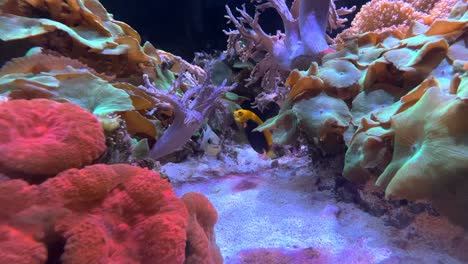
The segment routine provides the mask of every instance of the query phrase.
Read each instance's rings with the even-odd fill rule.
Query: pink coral
[[[60,253],[49,252],[49,256],[56,254],[62,263],[152,263],[156,260],[160,263],[174,264],[191,263],[222,263],[222,258],[215,243],[213,227],[217,219],[216,211],[209,201],[201,194],[191,193],[186,195],[183,200],[176,197],[169,182],[150,170],[123,164],[109,165],[98,164],[79,169],[69,169],[46,181],[39,185],[30,185],[22,180],[9,180],[0,182],[0,207],[5,209],[0,212],[0,230],[11,230],[18,236],[9,236],[3,240],[0,235],[0,248],[11,248],[11,254],[0,254],[0,264],[16,256],[22,256],[28,259],[37,259],[36,263],[54,262],[59,259],[45,259],[44,248],[53,248]],[[14,246],[13,237],[23,237],[34,251],[24,253],[22,249]],[[56,248],[55,244],[57,240],[63,240],[64,248]]]
[[[5,225],[0,225],[0,259],[1,263],[29,264],[35,264],[44,263],[47,257],[47,251],[45,247],[40,243],[36,241],[30,236],[19,231],[13,228],[11,228]]]
[[[216,224],[218,217],[216,210],[207,198],[200,193],[186,193],[182,198],[189,212],[189,223],[187,231],[187,235],[188,243],[187,247],[188,255],[185,263],[190,264],[219,264],[224,263],[218,247],[216,244],[214,229],[214,225]]]
[[[25,175],[33,177],[54,175],[69,168],[79,168],[89,164],[103,153],[106,148],[104,133],[102,127],[95,116],[87,112],[79,106],[71,103],[60,103],[55,101],[43,99],[33,100],[14,100],[0,104],[0,154],[0,173]]]
[[[64,235],[67,241],[62,259],[67,263],[87,263],[91,260],[96,259],[133,263],[151,263],[155,258],[165,263],[183,263],[185,256],[185,248],[187,219],[188,215],[183,202],[176,197],[172,190],[170,183],[163,179],[157,174],[149,170],[127,165],[102,165],[98,164],[80,170],[74,169],[68,170],[40,185],[53,199],[62,201],[65,207],[74,211],[70,218],[66,218],[57,225],[57,229]],[[80,214],[80,210],[87,210],[88,214]]]

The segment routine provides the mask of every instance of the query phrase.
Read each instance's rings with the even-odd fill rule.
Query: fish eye
[[[212,144],[212,140],[210,139],[209,139],[206,141],[210,144]]]

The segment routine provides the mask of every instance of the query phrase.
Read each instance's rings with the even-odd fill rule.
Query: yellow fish
[[[253,149],[257,152],[262,154],[266,154],[270,157],[274,157],[275,155],[272,149],[272,133],[268,130],[264,130],[263,132],[251,131],[253,130],[263,123],[263,122],[256,114],[249,110],[240,109],[234,112],[234,118],[237,123],[244,128],[245,133],[248,140]]]

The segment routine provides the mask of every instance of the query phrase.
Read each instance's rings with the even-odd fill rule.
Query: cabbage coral
[[[274,142],[278,144],[294,143],[300,134],[314,147],[318,148],[324,154],[343,151],[346,145],[344,176],[352,181],[363,182],[378,177],[377,184],[384,187],[387,198],[431,201],[454,221],[466,225],[468,215],[460,212],[461,205],[466,204],[468,152],[466,138],[466,126],[458,123],[466,114],[467,75],[466,30],[468,26],[468,3],[459,0],[445,19],[413,21],[412,26],[406,18],[401,18],[407,28],[405,34],[394,28],[379,30],[368,28],[364,34],[358,34],[337,46],[337,52],[324,55],[322,64],[312,63],[307,72],[296,69],[291,72],[285,83],[291,89],[278,115],[265,121],[257,130],[272,129]],[[410,3],[372,1],[369,6],[384,6],[401,14]],[[412,1],[420,8],[426,10],[433,8],[437,4]],[[392,17],[392,11],[368,15],[379,15]],[[370,18],[361,20],[374,27],[377,23],[369,24]],[[393,24],[392,20],[383,19],[379,22]]]
[[[354,135],[345,156],[345,165],[343,171],[343,176],[350,180],[363,183],[375,176],[372,172],[381,171],[390,163],[392,155],[392,145],[394,133],[392,129],[384,129],[380,123],[370,121],[366,119],[362,119],[362,123]]]
[[[132,28],[123,22],[115,20],[97,0],[78,0],[64,1],[58,0],[44,1],[19,1],[8,0],[0,2],[0,37],[1,41],[25,40],[31,45],[38,46],[58,52],[65,56],[78,59],[98,71],[119,77],[132,78],[139,77],[144,73],[157,77],[153,66],[167,62],[171,62],[171,70],[177,73],[181,65],[194,74],[204,76],[204,71],[198,67],[190,64],[181,58],[155,48],[148,41],[141,46],[141,36]]]
[[[467,179],[468,143],[466,136],[468,127],[460,121],[467,114],[466,97],[465,39],[468,26],[467,13],[468,5],[460,0],[453,8],[449,18],[442,20],[436,20],[428,27],[416,23],[409,29],[407,38],[390,42],[392,49],[384,48],[379,59],[370,64],[360,81],[361,93],[354,99],[352,107],[353,123],[360,125],[355,132],[349,144],[345,160],[344,176],[354,181],[363,181],[377,176],[376,184],[385,188],[386,198],[417,200],[429,200],[442,212],[449,216],[451,220],[466,227],[468,216],[462,208],[467,201]],[[359,43],[364,38],[369,38],[369,33],[355,38],[352,42]],[[353,46],[345,44],[345,49],[350,50]],[[373,93],[379,93],[381,98],[375,98]],[[367,100],[375,100],[370,105]],[[356,61],[356,58],[345,60]],[[341,52],[346,55],[351,52]]]
[[[402,113],[392,117],[392,128],[395,132],[393,160],[378,178],[376,184],[385,187],[387,197],[407,198],[411,200],[428,199],[435,201],[441,210],[446,206],[453,207],[452,202],[461,206],[466,201],[468,166],[468,127],[465,122],[460,122],[468,113],[468,108],[466,101],[453,95],[447,95],[437,88],[430,88],[414,106]],[[454,220],[465,225],[468,216],[457,213],[463,217]],[[457,210],[463,211],[461,207]]]
[[[320,155],[333,154],[343,150],[343,134],[350,124],[352,117],[347,105],[342,100],[331,97],[321,92],[319,95],[307,100],[301,100],[296,103],[289,109],[283,108],[279,115],[273,118],[266,120],[264,124],[255,129],[259,131],[269,130],[273,130],[273,137],[274,143],[281,144],[288,144],[297,139],[298,134],[303,134],[307,140],[321,151]]]
[[[430,88],[414,106],[400,114],[395,115],[392,119],[392,128],[395,132],[394,153],[392,161],[377,180],[377,185],[386,187],[386,196],[391,197],[401,197],[415,200],[440,195],[438,192],[451,189],[449,185],[455,185],[463,181],[468,172],[468,140],[466,136],[468,128],[463,122],[459,122],[468,112],[468,108],[463,100],[452,95],[445,95],[439,88]]]
[[[96,76],[84,69],[75,69],[68,65],[62,70],[53,70],[50,72],[28,73],[17,73],[0,76],[0,93],[7,93],[16,98],[46,98],[58,100],[63,100],[74,103],[97,115],[103,116],[107,114],[119,111],[134,110],[129,94],[124,91],[115,87],[108,82]]]

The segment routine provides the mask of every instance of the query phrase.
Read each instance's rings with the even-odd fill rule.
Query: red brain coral
[[[40,243],[36,241],[31,237],[13,228],[11,228],[5,225],[0,225],[0,259],[1,263],[29,264],[36,264],[45,263],[47,256],[47,251],[45,247]]]
[[[194,234],[188,226],[189,216],[185,203],[175,195],[169,182],[150,170],[123,164],[109,165],[98,164],[79,169],[69,169],[38,185],[30,185],[22,180],[0,181],[0,208],[5,208],[7,213],[0,212],[0,251],[4,248],[11,248],[11,254],[0,254],[0,264],[19,255],[29,259],[35,258],[39,261],[27,263],[45,263],[45,256],[57,255],[56,259],[48,259],[47,262],[58,262],[60,257],[61,263],[150,263],[183,264],[186,258],[187,234]],[[24,246],[37,249],[28,253],[15,245],[13,236],[2,238],[2,225],[7,230],[13,230],[25,238]],[[208,224],[214,224],[212,216],[217,216],[213,207],[205,206],[210,215]],[[60,248],[50,240],[51,236],[55,240],[63,240],[64,247]],[[46,248],[56,251],[48,254],[40,250]],[[201,235],[200,241],[206,241],[206,237],[202,230]],[[196,237],[191,236],[194,243],[199,241]],[[211,256],[210,252],[200,254]],[[211,205],[203,200],[204,205]],[[213,247],[205,247],[206,251]]]
[[[187,258],[185,263],[190,264],[219,264],[223,263],[223,260],[215,239],[214,225],[216,224],[218,217],[216,210],[209,200],[203,194],[191,192],[184,195],[182,198],[190,214],[188,229],[187,227]]]
[[[65,171],[41,184],[40,190],[52,200],[61,201],[67,208],[77,212],[64,219],[57,225],[57,229],[62,233],[67,241],[62,259],[63,263],[89,263],[93,260],[100,260],[104,263],[152,263],[156,260],[161,263],[171,264],[183,263],[185,259],[186,231],[188,219],[188,214],[183,202],[176,197],[169,182],[150,170],[123,164],[109,165],[98,164],[80,169],[72,169]],[[81,217],[81,211],[93,212]]]
[[[6,102],[0,104],[0,173],[25,175],[33,177],[54,175],[69,168],[78,168],[89,164],[106,150],[104,133],[101,125],[95,117],[77,105],[69,103],[62,103],[45,99],[35,99],[33,100],[14,100]]]
[[[215,240],[214,227],[217,220],[217,212],[206,197],[197,193],[188,193],[180,200],[172,190],[171,184],[151,170],[124,164],[107,165],[99,164],[79,169],[66,170],[38,185],[31,185],[22,180],[0,180],[0,249],[0,263],[10,263],[12,259],[22,258],[32,263],[59,262],[59,256],[62,263],[132,263],[199,264],[217,264],[223,261]],[[58,247],[57,240],[63,240],[64,248]],[[1,254],[2,249],[8,249],[8,254]],[[46,259],[47,256],[56,256],[55,259]],[[53,251],[47,255],[46,248]]]

